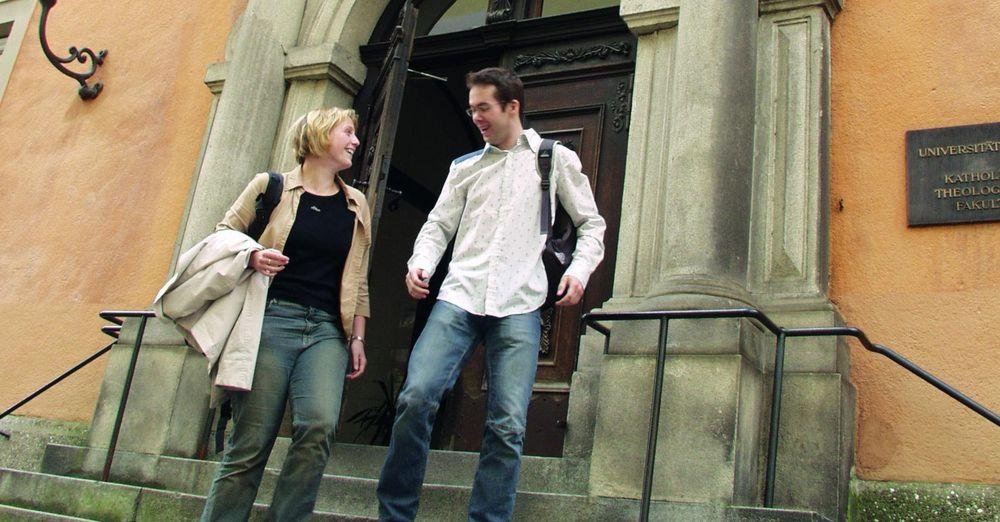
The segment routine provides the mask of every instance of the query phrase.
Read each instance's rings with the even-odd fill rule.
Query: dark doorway
[[[576,366],[580,315],[610,298],[617,244],[636,41],[617,14],[617,7],[550,17],[496,23],[460,32],[416,38],[393,153],[389,188],[400,191],[402,196],[387,195],[387,206],[381,217],[370,282],[374,317],[369,335],[370,368],[367,380],[353,386],[347,398],[356,411],[384,399],[375,381],[394,382],[397,392],[410,350],[433,303],[433,297],[417,304],[406,295],[402,279],[415,237],[436,200],[453,158],[483,147],[481,136],[463,111],[467,107],[466,72],[488,66],[501,65],[514,68],[526,83],[526,123],[544,136],[555,138],[577,151],[594,190],[601,213],[608,222],[606,258],[590,281],[582,305],[546,314],[536,384],[529,415],[525,454],[561,456],[565,434],[571,375]],[[478,451],[485,417],[485,389],[482,350],[477,350],[439,413],[432,444],[435,448]],[[371,68],[381,57],[378,43],[362,50]],[[439,284],[447,269],[446,258],[431,285]],[[345,426],[348,437],[358,427]]]

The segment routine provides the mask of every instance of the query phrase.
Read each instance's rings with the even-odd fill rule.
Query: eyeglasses
[[[467,108],[465,112],[468,116],[473,117],[478,112],[484,113],[489,111],[492,106],[497,105],[504,106],[504,103],[482,103],[473,107]]]

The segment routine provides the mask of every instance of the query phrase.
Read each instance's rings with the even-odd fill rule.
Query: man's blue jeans
[[[410,356],[406,381],[398,399],[396,417],[387,457],[381,472],[378,488],[380,520],[411,521],[415,518],[425,471],[431,433],[437,411],[444,394],[453,387],[465,363],[476,346],[481,342],[485,345],[488,388],[486,426],[469,507],[469,519],[479,521],[506,521],[511,519],[514,507],[527,414],[537,365],[540,336],[539,311],[500,318],[474,315],[448,302],[438,300]]]
[[[338,319],[319,309],[273,299],[268,303],[264,319],[252,390],[231,394],[233,417],[226,452],[211,488],[202,517],[203,521],[245,521],[248,517],[284,414],[286,399],[292,403],[293,423],[292,441],[279,476],[268,519],[281,520],[304,520],[312,513],[323,471],[329,459],[338,420],[348,360],[343,334],[336,326]]]

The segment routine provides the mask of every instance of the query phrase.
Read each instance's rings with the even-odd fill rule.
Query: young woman
[[[330,456],[345,379],[356,379],[366,370],[365,323],[369,313],[367,276],[370,244],[369,210],[363,193],[345,184],[338,173],[350,167],[359,143],[356,133],[357,115],[349,109],[316,109],[296,120],[289,133],[299,166],[283,175],[283,194],[258,242],[265,248],[252,253],[249,266],[271,279],[251,391],[231,393],[233,424],[224,456],[209,493],[201,520],[247,520],[267,461],[283,417],[286,401],[291,403],[293,423],[292,441],[276,485],[269,518],[279,520],[299,520],[307,518],[313,509],[323,470]],[[246,232],[254,218],[256,197],[266,189],[269,174],[257,174],[216,227]]]

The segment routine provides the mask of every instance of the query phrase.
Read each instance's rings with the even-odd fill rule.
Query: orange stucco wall
[[[1000,411],[1000,261],[1000,223],[908,228],[906,210],[905,131],[910,130],[1000,121],[1000,63],[995,25],[1000,16],[1000,1],[954,2],[879,0],[849,0],[835,21],[832,34],[831,235],[831,296],[850,324],[863,328],[874,341],[887,345],[995,411]],[[851,377],[858,390],[856,473],[860,478],[1000,483],[1000,428],[963,408],[940,392],[881,357],[854,346]]]
[[[106,85],[98,99],[84,103],[76,94],[77,82],[57,72],[43,56],[36,33],[40,8],[36,8],[0,106],[0,167],[3,177],[0,205],[3,245],[0,249],[0,266],[5,273],[0,288],[0,406],[5,407],[109,342],[100,332],[100,309],[146,309],[168,270],[213,98],[202,80],[209,64],[222,60],[229,29],[247,0],[163,0],[155,2],[60,0],[51,12],[46,31],[56,53],[64,56],[69,45],[109,50],[109,56],[96,78]],[[17,414],[86,421],[92,416],[106,361],[99,361],[19,410]]]

